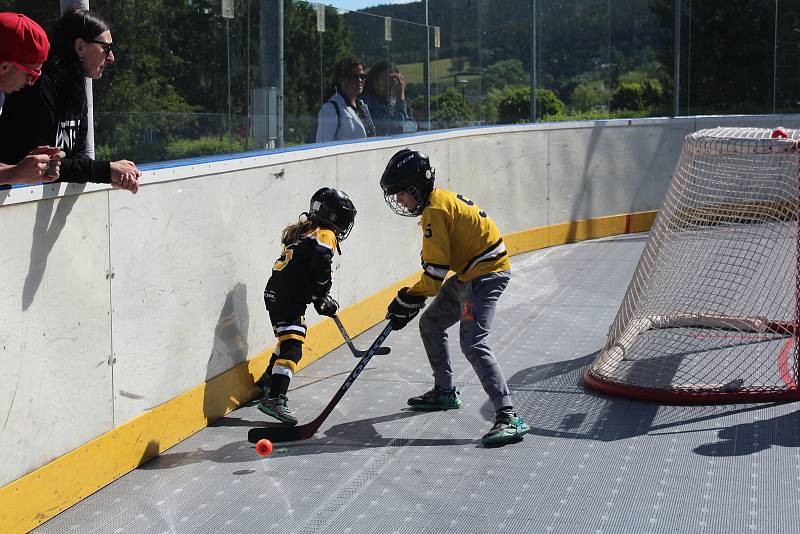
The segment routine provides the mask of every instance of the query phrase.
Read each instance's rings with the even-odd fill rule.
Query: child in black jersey
[[[281,255],[275,263],[264,293],[265,305],[270,317],[277,343],[266,372],[257,383],[265,394],[257,406],[260,411],[290,425],[296,425],[297,419],[288,408],[287,392],[292,375],[296,370],[302,355],[302,348],[306,333],[305,312],[307,305],[312,302],[319,315],[333,316],[338,311],[338,304],[329,294],[332,284],[332,260],[334,249],[340,253],[339,243],[347,237],[353,226],[356,210],[348,196],[343,192],[330,188],[322,188],[312,195],[309,212],[301,214],[299,221],[286,227],[281,234],[282,250]]]

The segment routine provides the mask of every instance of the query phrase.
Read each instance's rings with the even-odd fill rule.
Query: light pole
[[[426,59],[423,71],[424,99],[425,115],[429,131],[431,128],[430,89],[430,34],[428,0],[425,0],[425,20],[426,42]]]
[[[466,101],[466,98],[465,93],[466,87],[470,82],[469,80],[465,79],[460,79],[456,81],[459,86],[463,101]]]

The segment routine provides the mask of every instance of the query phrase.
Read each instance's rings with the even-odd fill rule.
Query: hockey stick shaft
[[[345,341],[355,358],[363,358],[367,351],[363,351],[356,348],[351,338],[345,328],[338,315],[333,315],[332,317]],[[384,355],[390,352],[390,347],[381,347],[374,353],[377,355]]]
[[[292,427],[282,426],[252,428],[248,433],[248,442],[255,443],[261,439],[265,438],[274,442],[295,441],[307,439],[313,436],[344,395],[378,350],[386,338],[392,330],[391,323],[388,323],[366,352],[364,356],[359,362],[322,412],[312,421],[306,424]]]

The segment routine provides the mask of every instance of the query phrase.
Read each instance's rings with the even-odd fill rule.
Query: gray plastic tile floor
[[[393,353],[373,359],[313,439],[278,445],[269,457],[260,457],[246,438],[248,429],[266,420],[251,402],[35,529],[39,533],[128,533],[481,533],[800,533],[800,402],[703,406],[671,406],[607,397],[584,388],[581,375],[602,346],[648,236],[636,234],[555,247],[511,258],[514,277],[499,305],[490,341],[504,370],[518,411],[533,429],[522,442],[495,449],[481,448],[478,438],[490,428],[494,413],[471,368],[458,350],[457,335],[450,335],[454,369],[465,406],[459,411],[419,413],[406,410],[406,398],[428,390],[432,381],[415,322],[386,339]],[[307,422],[319,413],[357,362],[344,346],[303,370],[292,382],[292,408]],[[383,327],[382,323],[354,340],[357,346],[365,349]]]

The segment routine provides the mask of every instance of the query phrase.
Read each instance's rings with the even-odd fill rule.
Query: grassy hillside
[[[442,87],[447,87],[454,86],[454,78],[450,70],[453,61],[449,58],[431,61],[431,82]],[[405,78],[406,83],[423,83],[423,62],[400,64],[398,68]],[[456,76],[457,81],[463,79],[470,81],[471,86],[480,78],[478,75],[468,74],[460,74]],[[464,67],[469,70],[469,63]]]

